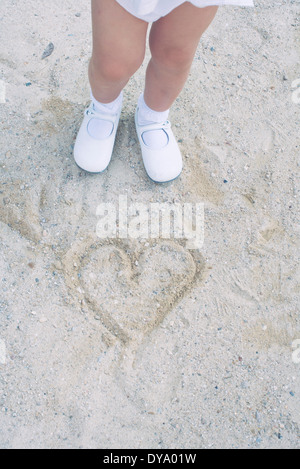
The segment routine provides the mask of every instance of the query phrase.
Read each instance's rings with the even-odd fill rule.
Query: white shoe
[[[135,125],[141,148],[143,161],[145,169],[149,177],[155,182],[168,182],[174,180],[180,175],[183,166],[181,153],[174,135],[169,121],[156,124],[144,125],[142,126],[138,124],[138,107],[135,114]],[[144,143],[143,134],[152,130],[162,130],[168,135],[167,144],[159,149],[153,149]]]
[[[77,136],[74,148],[74,158],[76,163],[80,168],[92,173],[98,173],[103,171],[106,169],[110,162],[113,150],[117,130],[121,112],[121,105],[119,111],[115,114],[99,113],[94,107],[92,102],[91,104],[84,114],[84,118]],[[109,136],[105,138],[97,138],[89,132],[89,127],[94,119],[103,120],[105,125],[111,124],[111,131]]]

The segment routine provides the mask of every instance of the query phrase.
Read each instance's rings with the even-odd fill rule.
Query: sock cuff
[[[123,91],[121,91],[120,95],[113,101],[109,103],[102,103],[96,100],[93,94],[91,89],[90,92],[91,99],[95,107],[99,112],[108,113],[113,113],[111,114],[117,113],[122,105],[123,97]]]
[[[149,107],[145,102],[144,98],[144,94],[143,93],[139,96],[138,103],[139,112],[138,115],[138,119],[139,125],[147,125],[153,123],[158,123],[165,122],[168,118],[169,113],[169,109],[165,111],[161,112],[155,111],[150,108]]]

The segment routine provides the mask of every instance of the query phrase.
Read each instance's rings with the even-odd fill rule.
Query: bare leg
[[[169,109],[182,90],[188,77],[190,70],[199,41],[203,33],[211,23],[217,11],[218,7],[212,6],[213,7],[198,8],[186,2],[174,10],[166,16],[153,23],[151,28],[149,41],[152,57],[147,67],[145,89],[144,96],[146,104],[152,109],[159,112]]]
[[[89,76],[90,84],[94,97],[99,101],[103,103],[108,103],[114,101],[118,96],[127,83],[130,78],[140,66],[144,59],[146,38],[148,23],[133,16],[124,9],[114,0],[92,0],[93,51],[89,66]]]

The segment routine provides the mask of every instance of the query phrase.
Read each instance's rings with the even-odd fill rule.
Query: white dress
[[[115,0],[130,13],[138,18],[148,22],[153,22],[164,16],[165,16],[178,6],[186,2],[186,0]],[[243,6],[254,7],[253,0],[189,0],[190,3],[197,7],[216,6],[226,5],[239,6]]]

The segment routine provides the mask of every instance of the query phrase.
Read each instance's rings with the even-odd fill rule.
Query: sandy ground
[[[184,157],[184,172],[179,179],[167,185],[156,185],[148,179],[144,171],[134,127],[134,109],[143,85],[147,60],[128,84],[113,159],[107,171],[101,175],[87,175],[74,164],[71,152],[89,95],[87,66],[91,50],[90,10],[88,1],[2,0],[0,8],[1,150],[0,211],[1,275],[0,320],[0,447],[11,448],[299,448],[300,342],[299,311],[299,242],[297,221],[299,182],[299,77],[299,3],[295,1],[258,1],[254,9],[223,7],[202,39],[186,87],[172,108],[170,117]],[[129,203],[204,203],[204,244],[200,250],[187,249],[184,239],[112,239],[106,242],[96,236],[97,206],[104,201],[118,206],[119,195],[127,196]],[[42,56],[49,43],[55,44],[52,54],[42,60]]]

